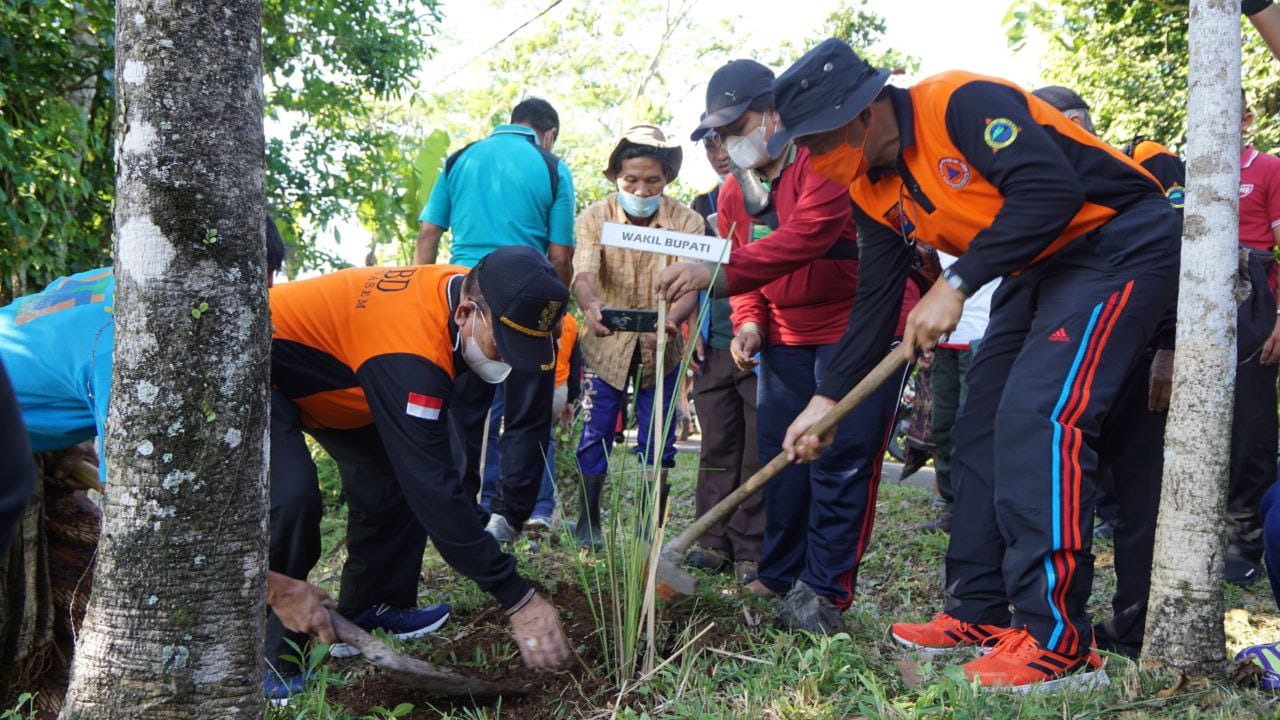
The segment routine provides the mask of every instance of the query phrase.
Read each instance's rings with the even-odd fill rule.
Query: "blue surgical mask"
[[[661,203],[661,194],[645,197],[638,196],[619,189],[618,201],[626,214],[638,218],[647,218],[653,216],[657,211]]]

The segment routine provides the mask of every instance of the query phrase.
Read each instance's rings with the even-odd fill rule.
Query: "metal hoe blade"
[[[358,626],[334,612],[329,613],[339,640],[358,649],[366,659],[384,671],[402,685],[423,690],[439,696],[486,698],[500,696],[521,696],[527,694],[527,689],[510,687],[489,681],[468,677],[453,670],[436,667],[424,661],[397,652]]]

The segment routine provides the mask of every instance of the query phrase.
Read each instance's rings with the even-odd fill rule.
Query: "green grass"
[[[702,577],[702,596],[681,613],[688,623],[672,630],[682,645],[712,622],[716,628],[622,700],[618,718],[954,718],[958,719],[1013,718],[1154,718],[1201,719],[1280,718],[1280,696],[1232,684],[1188,683],[1173,693],[1160,693],[1175,683],[1168,675],[1142,670],[1121,657],[1108,657],[1109,687],[1075,694],[1017,696],[977,690],[965,682],[956,664],[969,656],[925,658],[898,649],[885,631],[893,620],[926,620],[941,608],[943,599],[939,570],[947,541],[943,534],[920,535],[915,527],[930,515],[930,500],[926,491],[890,484],[881,487],[874,537],[859,574],[857,600],[846,616],[849,632],[829,638],[779,629],[771,623],[772,602],[737,594],[729,577]],[[421,602],[450,602],[459,621],[448,626],[447,635],[466,632],[467,619],[489,611],[484,622],[495,623],[492,600],[452,572],[429,548],[425,562]],[[1228,591],[1227,653],[1249,644],[1280,639],[1280,621],[1264,582],[1247,591]],[[553,590],[561,584],[578,585],[574,548],[545,544],[534,553],[525,541],[516,546],[521,572]],[[341,511],[335,503],[329,507],[325,523],[325,552],[313,578],[334,594],[343,557]],[[692,520],[696,456],[681,452],[674,476],[671,528],[677,530]],[[563,696],[579,698],[574,705],[548,704],[547,717],[607,717],[616,699],[616,690],[584,699],[569,686]],[[1096,620],[1104,616],[1114,584],[1111,543],[1096,543],[1097,571],[1091,606]],[[302,707],[326,708],[304,716],[286,710],[271,718],[350,718],[326,699],[317,705],[314,695],[303,699]],[[418,707],[411,717],[502,718],[501,709],[454,709],[442,714]],[[371,670],[362,663],[347,663],[324,680],[340,686]],[[459,669],[482,676],[499,658],[457,658]],[[408,643],[410,651],[429,654],[436,637]],[[575,490],[562,482],[561,507],[574,508]],[[590,671],[607,678],[607,666]],[[332,483],[332,469],[321,469]]]

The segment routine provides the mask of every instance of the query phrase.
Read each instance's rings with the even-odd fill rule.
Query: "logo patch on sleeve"
[[[428,420],[438,420],[443,406],[443,399],[410,392],[408,396],[406,410],[407,415]]]
[[[1165,193],[1167,198],[1175,209],[1183,209],[1185,204],[1185,188],[1180,185],[1173,185]]]
[[[946,184],[953,189],[960,189],[969,183],[971,173],[968,165],[957,158],[947,157],[939,161],[938,169],[941,177]]]
[[[984,131],[984,142],[995,151],[1006,148],[1015,141],[1020,129],[1014,122],[1006,118],[989,119]]]

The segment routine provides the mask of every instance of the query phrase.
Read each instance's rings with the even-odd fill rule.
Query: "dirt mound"
[[[540,672],[525,669],[503,618],[495,609],[470,617],[455,617],[447,626],[455,634],[435,638],[429,649],[409,652],[439,666],[450,667],[469,675],[528,690],[528,695],[476,703],[466,699],[445,700],[401,685],[377,671],[364,672],[350,687],[330,689],[330,698],[356,715],[363,715],[380,706],[390,709],[404,702],[416,706],[410,718],[437,718],[441,712],[454,708],[483,706],[502,710],[500,716],[506,720],[538,719],[556,716],[558,710],[566,717],[578,716],[571,709],[601,704],[612,687],[603,670],[603,659],[588,599],[577,586],[561,584],[549,596],[553,604],[560,609],[566,634],[582,661],[565,671]]]

